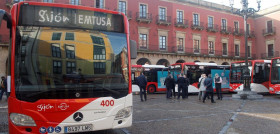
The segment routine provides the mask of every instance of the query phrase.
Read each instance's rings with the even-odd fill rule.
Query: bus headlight
[[[271,87],[270,86],[269,90],[273,91],[275,90]]]
[[[36,126],[36,124],[32,118],[32,117],[22,114],[15,113],[11,113],[10,116],[10,118],[13,123],[14,124],[18,126]]]
[[[118,112],[115,117],[115,120],[117,120],[129,117],[132,113],[132,107],[128,107],[124,108],[118,111]]]

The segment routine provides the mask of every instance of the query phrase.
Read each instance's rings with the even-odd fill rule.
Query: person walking
[[[207,78],[206,75],[207,74],[202,74],[200,78],[199,79],[200,86],[199,87],[199,95],[198,93],[199,100],[203,99],[203,97],[204,97],[206,92],[206,88],[204,84],[205,79]]]
[[[169,99],[171,99],[172,95],[172,91],[171,91],[173,87],[173,84],[175,84],[175,82],[170,73],[167,78],[166,76],[165,82],[164,80],[164,85],[166,85],[167,90],[166,94],[166,98]]]
[[[223,97],[222,96],[221,89],[222,79],[218,74],[217,72],[215,75],[214,81],[215,83],[216,93],[218,98],[216,99],[218,100],[222,100]]]
[[[175,87],[176,86],[175,79],[171,76],[172,77],[174,82],[173,83],[172,87],[172,91],[171,98],[173,94],[174,98],[176,98]]]
[[[178,95],[177,99],[181,99],[180,98],[181,95],[184,100],[186,96],[185,89],[186,83],[186,79],[181,75],[183,74],[180,74],[177,80],[178,88]],[[181,92],[182,90],[182,94]]]
[[[186,82],[185,87],[185,95],[187,99],[188,97],[188,87],[190,84],[189,77],[188,79],[187,75],[184,75],[184,78]]]
[[[144,95],[145,102],[147,100],[146,89],[147,81],[145,76],[143,72],[141,72],[141,75],[137,77],[136,82],[140,89],[140,98],[143,103],[143,93]]]
[[[205,101],[206,97],[210,95],[211,97],[211,102],[214,103],[215,103],[214,99],[213,98],[213,90],[212,81],[213,83],[211,76],[211,74],[208,74],[208,78],[205,79],[204,84],[206,88],[206,93],[204,97],[203,98],[203,103],[205,103]]]
[[[7,91],[7,81],[5,77],[3,75],[1,78],[1,88],[0,99],[1,102],[2,98],[3,95],[5,91],[7,98],[8,100],[9,94]]]

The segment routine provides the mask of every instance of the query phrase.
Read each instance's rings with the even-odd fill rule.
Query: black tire
[[[150,94],[154,94],[156,91],[156,87],[153,85],[149,85],[147,89],[148,93]]]

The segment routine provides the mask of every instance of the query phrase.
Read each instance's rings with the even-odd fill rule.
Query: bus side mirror
[[[11,18],[9,14],[4,10],[0,9],[0,27],[3,19],[7,21],[7,28],[9,28],[10,30],[11,26]]]
[[[130,40],[130,53],[131,59],[136,59],[137,57],[137,48],[136,41],[132,40]]]

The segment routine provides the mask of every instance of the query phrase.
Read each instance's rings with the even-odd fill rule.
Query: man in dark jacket
[[[143,100],[143,95],[144,93],[145,102],[147,100],[146,89],[147,81],[145,77],[143,71],[139,77],[137,77],[136,82],[140,89],[140,96],[142,102]]]
[[[205,100],[208,95],[212,96],[211,97],[211,102],[214,103],[215,103],[215,102],[213,98],[213,90],[212,81],[211,74],[208,74],[208,78],[205,79],[204,84],[206,88],[206,93],[203,98],[203,103],[205,103]]]
[[[2,100],[2,95],[3,97],[4,92],[6,92],[6,95],[8,99],[9,95],[7,92],[7,81],[5,77],[3,75],[1,78],[1,88],[0,86],[1,90],[0,95],[0,100]]]
[[[171,91],[173,87],[174,83],[175,85],[175,81],[172,77],[170,73],[167,78],[166,76],[166,78],[164,82],[164,86],[165,84],[167,89],[166,96],[169,100],[172,96],[172,91]]]
[[[186,82],[185,86],[185,90],[186,98],[188,98],[188,87],[190,83],[189,79],[188,79],[187,75],[184,75],[185,80]]]
[[[186,97],[185,89],[186,91],[186,79],[180,74],[177,80],[178,88],[178,98],[176,99],[180,99],[181,94],[183,99]],[[182,90],[182,94],[181,92]]]

